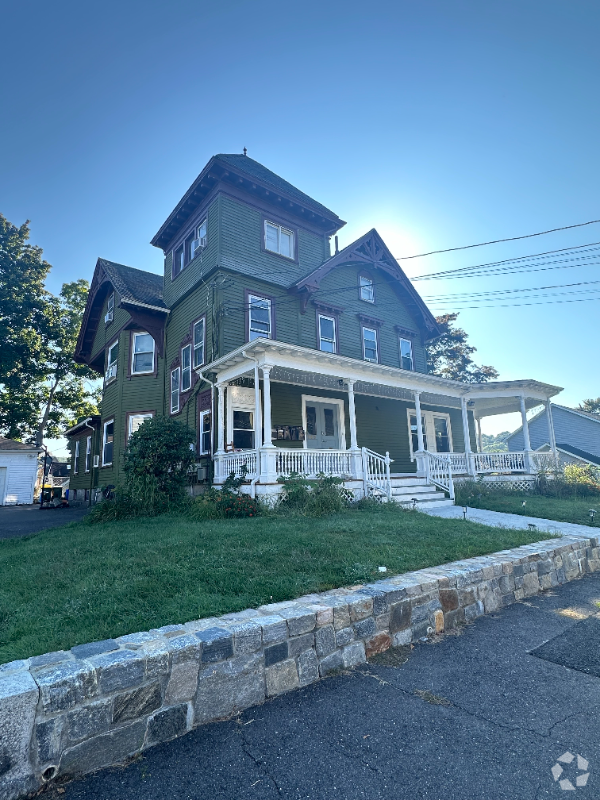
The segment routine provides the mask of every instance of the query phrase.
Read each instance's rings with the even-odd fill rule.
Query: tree
[[[507,430],[496,435],[482,434],[483,452],[489,453],[502,452],[507,452],[508,450],[507,438],[512,434]]]
[[[27,244],[29,233],[28,222],[18,229],[0,215],[0,305],[2,312],[0,323],[0,434],[11,438],[42,442],[45,435],[52,437],[58,436],[78,418],[98,411],[99,391],[90,381],[98,378],[89,367],[76,364],[73,357],[89,289],[88,281],[82,280],[64,284],[59,296],[55,297],[45,289],[44,282],[51,268],[42,258],[41,248]]]
[[[600,397],[593,399],[586,399],[578,406],[578,410],[590,413],[600,414]]]
[[[442,334],[427,345],[427,362],[428,372],[449,379],[470,383],[478,383],[496,379],[499,373],[493,366],[477,366],[471,357],[477,349],[467,343],[468,335],[463,329],[453,326],[459,314],[455,313],[435,317]]]

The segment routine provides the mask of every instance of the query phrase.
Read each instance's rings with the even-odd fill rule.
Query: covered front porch
[[[198,371],[213,381],[216,418],[213,434],[214,483],[220,485],[232,471],[238,474],[245,465],[253,492],[277,491],[279,477],[297,473],[312,477],[320,473],[342,477],[357,495],[384,494],[391,499],[394,482],[404,478],[417,478],[452,495],[454,478],[491,474],[532,475],[554,464],[555,451],[534,454],[528,441],[527,410],[546,402],[561,389],[532,380],[467,384],[265,339],[258,339]],[[482,453],[481,417],[521,411],[526,447],[522,453]]]

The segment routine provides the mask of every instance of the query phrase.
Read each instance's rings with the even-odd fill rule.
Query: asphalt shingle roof
[[[31,444],[27,444],[6,438],[0,437],[0,451],[13,451],[17,450],[30,451],[36,451],[40,450],[36,446]]]
[[[166,309],[163,297],[163,276],[112,262],[104,259],[99,259],[99,263],[105,270],[114,288],[122,299]]]

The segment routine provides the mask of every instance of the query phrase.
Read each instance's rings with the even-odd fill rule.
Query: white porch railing
[[[439,454],[425,451],[425,455],[426,475],[427,483],[435,485],[448,493],[451,500],[454,500],[455,496],[453,479],[452,475],[453,471],[452,459],[449,457],[453,454]]]
[[[500,452],[496,453],[474,453],[475,470],[477,473],[494,472],[521,472],[526,473],[528,470],[526,455],[524,452]]]
[[[391,485],[390,468],[391,460],[387,451],[385,457],[375,452],[363,447],[361,450],[362,460],[364,491],[365,497],[373,493],[384,494],[390,501],[391,497]]]
[[[275,452],[277,475],[287,476],[294,472],[310,478],[316,477],[319,473],[341,477],[352,477],[353,472],[350,452],[341,450],[290,448],[277,448]]]
[[[530,456],[533,466],[537,472],[544,471],[553,471],[556,467],[556,458],[554,452],[531,452]]]
[[[466,453],[455,453],[435,454],[446,456],[448,457],[452,470],[453,474],[464,474],[468,473],[468,463]]]
[[[242,468],[246,464],[247,472],[247,477],[251,479],[255,478],[257,473],[257,450],[245,450],[240,452],[226,453],[219,456],[220,468],[220,473],[225,480],[233,471],[238,478],[241,474]]]

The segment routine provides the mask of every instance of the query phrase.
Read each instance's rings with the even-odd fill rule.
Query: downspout
[[[214,399],[214,391],[216,383],[210,380],[203,374],[203,370],[198,370],[197,374],[200,380],[204,381],[210,385],[211,397],[211,447],[210,460],[213,464],[213,472],[212,474],[214,478],[214,438],[215,424],[213,424],[216,418],[215,416]],[[199,431],[201,441],[202,432]],[[210,485],[212,486],[212,476]]]

